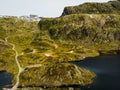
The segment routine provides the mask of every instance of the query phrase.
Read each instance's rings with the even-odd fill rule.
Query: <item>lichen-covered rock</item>
[[[21,74],[20,77],[20,86],[49,86],[47,87],[56,86],[61,86],[66,85],[64,86],[74,85],[78,85],[82,86],[90,84],[93,82],[93,77],[94,79],[95,75],[94,73],[90,71],[79,67],[73,64],[67,63],[57,63],[55,64],[49,64],[42,67],[33,68],[29,69]]]

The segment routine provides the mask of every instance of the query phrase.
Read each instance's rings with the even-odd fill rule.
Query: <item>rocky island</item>
[[[11,73],[14,77],[12,82],[13,86],[11,89],[23,88],[25,87],[29,88],[42,87],[49,87],[70,86],[74,85],[83,86],[88,85],[92,83],[96,75],[92,71],[79,67],[72,63],[72,61],[78,61],[82,60],[87,57],[93,57],[98,56],[102,54],[120,54],[120,14],[119,16],[120,10],[120,1],[110,1],[106,3],[86,3],[82,5],[69,7],[65,7],[65,8],[61,16],[56,18],[42,18],[39,23],[38,21],[30,22],[14,17],[0,18],[0,47],[1,45],[0,52],[0,71],[5,70],[9,73]],[[64,89],[67,90],[69,89]]]

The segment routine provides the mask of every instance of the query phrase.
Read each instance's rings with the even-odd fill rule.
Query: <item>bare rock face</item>
[[[91,73],[90,71],[79,67],[73,64],[67,63],[55,63],[57,64],[52,64],[44,66],[45,67],[41,67],[33,68],[29,69],[21,74],[20,79],[20,86],[45,86],[49,87],[56,86],[65,86],[74,85],[78,85],[82,86],[90,84],[93,82],[93,77],[94,79],[95,75],[92,71]]]

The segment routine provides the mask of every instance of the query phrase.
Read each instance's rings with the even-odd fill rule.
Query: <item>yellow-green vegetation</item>
[[[74,44],[71,42],[66,42],[58,40],[58,41],[51,38],[49,32],[47,31],[40,31],[37,26],[38,24],[38,22],[29,22],[19,19],[15,17],[11,17],[7,18],[0,18],[1,21],[0,26],[1,27],[0,34],[1,34],[0,41],[1,50],[0,53],[1,53],[0,58],[0,70],[5,70],[13,74],[14,75],[13,84],[17,83],[16,82],[16,77],[18,73],[18,67],[16,61],[16,54],[14,50],[13,49],[13,45],[15,46],[15,50],[18,52],[18,56],[17,58],[20,63],[21,68],[31,70],[36,69],[37,74],[38,73],[40,68],[42,74],[39,76],[34,75],[34,76],[35,77],[28,80],[32,80],[29,84],[26,80],[27,78],[27,73],[26,76],[23,72],[23,76],[24,76],[24,74],[26,79],[20,77],[20,79],[22,82],[21,81],[19,85],[23,85],[26,81],[28,86],[31,82],[34,82],[34,78],[42,77],[40,76],[48,73],[48,75],[43,79],[47,80],[49,77],[49,73],[49,69],[53,68],[54,70],[59,71],[61,71],[56,74],[52,71],[55,76],[53,79],[54,84],[50,85],[52,86],[69,85],[69,84],[72,85],[76,84],[79,85],[86,85],[92,83],[93,76],[94,77],[95,77],[94,73],[91,72],[81,68],[79,70],[78,67],[72,64],[73,68],[72,70],[73,76],[74,74],[73,72],[77,73],[75,75],[80,74],[79,72],[83,73],[83,76],[75,76],[76,77],[72,78],[70,71],[71,73],[71,64],[67,63],[68,61],[72,61],[81,60],[86,57],[98,56],[99,54],[97,51],[91,50],[80,45]],[[66,73],[62,73],[64,72],[64,70],[63,68],[67,68],[65,70],[69,70],[68,74],[71,79],[71,81],[67,82],[65,81],[69,81],[63,77],[62,76],[62,75],[66,76]],[[56,82],[56,81],[54,82],[55,79],[55,78],[58,74],[62,74],[59,80],[58,78],[58,80],[61,84],[54,83]],[[42,81],[40,82],[37,82],[33,85],[37,86],[40,83],[44,86],[44,85],[48,85],[49,87],[48,83],[44,84],[46,83]],[[59,81],[60,79],[64,79],[65,84],[61,81]],[[31,75],[35,73],[36,72],[31,71],[29,73],[31,72]],[[76,78],[75,82],[76,83],[72,82],[74,78]],[[66,64],[62,64],[62,62],[66,62]],[[90,77],[88,80],[87,76],[91,76]],[[77,69],[77,71],[75,70],[73,69]],[[78,80],[82,80],[81,82]],[[24,79],[25,81],[22,81]]]
[[[72,15],[67,15],[62,17],[56,18],[45,18],[40,21],[39,24],[41,30],[48,30],[49,34],[50,34],[51,38],[55,39],[72,40],[74,42],[80,40],[84,40],[85,43],[85,40],[90,40],[95,42],[102,43],[103,43],[115,40],[119,40],[119,36],[120,30],[119,31],[120,23],[120,15],[116,14],[74,14]],[[89,43],[91,41],[87,42]],[[47,22],[49,23],[46,23]]]
[[[18,90],[24,89],[35,90],[82,90],[78,87],[55,87],[47,88],[35,87],[28,87],[24,88],[19,88]]]
[[[14,59],[15,57],[14,58],[15,54],[13,51],[12,51],[10,46],[5,46],[5,45],[2,47],[0,47],[5,49],[1,52],[0,53],[0,72],[2,70],[6,70],[10,73],[14,74],[14,75],[18,73],[18,69]],[[11,66],[12,66],[12,67],[11,68]]]
[[[87,3],[79,6],[65,8],[62,16],[55,18],[44,18],[39,22],[28,22],[15,17],[0,18],[0,70],[6,70],[14,75],[13,83],[17,82],[15,77],[20,75],[20,81],[19,86],[25,86],[23,87],[30,86],[58,86],[67,85],[65,86],[74,85],[78,85],[82,86],[87,85],[92,83],[95,76],[94,72],[81,68],[80,68],[75,65],[70,63],[70,61],[76,61],[81,60],[86,57],[92,57],[97,56],[100,54],[119,54],[120,52],[120,1],[111,1],[107,3],[90,3],[92,4]],[[18,66],[16,60],[16,51],[17,53],[17,60],[21,67],[20,69],[25,71],[21,73],[18,71]]]
[[[0,18],[0,47],[1,45],[0,50],[0,70],[5,70],[14,75],[14,81],[18,72],[18,68],[15,61],[15,53],[12,49],[12,47],[11,43],[15,45],[16,46],[16,50],[20,53],[19,54],[23,53],[21,52],[28,47],[30,47],[30,43],[32,42],[32,38],[35,33],[36,32],[38,32],[35,30],[38,30],[37,25],[38,22],[27,22],[23,20],[19,19],[16,17],[8,17],[4,18]]]
[[[32,68],[28,69],[26,67],[26,71],[23,72],[20,76],[20,85],[23,86],[45,86],[49,87],[54,86],[63,86],[76,85],[80,85],[82,86],[90,84],[93,82],[93,78],[95,77],[95,74],[90,71],[79,67],[73,64],[67,63],[58,63],[54,64],[50,63],[52,64],[44,65],[41,69],[41,67]]]
[[[66,44],[56,43],[52,41],[46,40],[37,40],[33,42],[34,48],[33,50],[27,49],[23,52],[25,54],[20,56],[19,55],[19,60],[23,68],[24,67],[25,67],[29,65],[38,64],[45,64],[47,63],[48,65],[48,61],[50,63],[62,62],[75,61],[84,59],[86,57],[92,57],[97,56],[100,54],[97,51],[88,49],[82,46],[78,46],[74,44]]]
[[[6,18],[0,18],[0,39],[4,39],[3,40],[7,37],[8,37],[9,42],[15,44],[19,53],[23,52],[21,51],[23,50],[28,47],[29,47],[30,42],[31,43],[33,36],[34,33],[37,32],[38,28],[37,27],[37,23],[39,22],[29,22],[19,19],[16,17],[12,17],[8,18],[8,17]]]
[[[94,49],[102,52],[102,49],[109,51],[111,50],[115,51],[113,50],[119,51],[120,49],[120,15],[118,14],[71,14],[73,15],[68,15],[57,18],[47,18],[43,19],[39,22],[40,30],[43,31],[47,31],[50,35],[51,38],[57,41],[59,41],[71,43],[78,45],[85,46],[87,48],[92,47],[94,47],[90,49],[96,48]],[[47,21],[48,23],[48,24],[46,23]]]
[[[120,14],[120,1],[118,0],[113,0],[115,1],[110,1],[106,3],[85,3],[81,5],[75,6],[65,7],[63,12],[62,15],[77,14],[81,13],[94,14],[92,13],[97,14],[104,14],[102,13],[107,14],[112,14],[110,13],[115,14]]]

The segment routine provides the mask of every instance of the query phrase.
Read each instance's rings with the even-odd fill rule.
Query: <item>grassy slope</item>
[[[29,88],[31,87],[28,88],[28,87],[25,89],[34,90],[41,90],[39,89],[46,90],[82,90],[78,87],[54,87],[46,88],[34,87]]]
[[[56,18],[46,18],[42,19],[39,23],[40,29],[39,31],[37,27],[37,22],[28,22],[15,18],[0,18],[0,39],[4,40],[6,36],[7,37],[9,42],[15,44],[16,46],[17,51],[21,54],[18,58],[21,65],[25,68],[25,67],[31,65],[40,64],[44,65],[42,67],[30,68],[26,68],[28,71],[22,73],[20,79],[21,80],[20,85],[26,86],[29,85],[34,85],[34,86],[46,84],[44,85],[49,86],[51,83],[53,87],[54,86],[73,84],[85,85],[90,83],[92,82],[92,78],[96,76],[91,72],[87,70],[79,68],[77,66],[68,63],[64,64],[62,63],[65,62],[79,60],[80,60],[86,57],[95,56],[99,55],[98,51],[103,51],[101,52],[107,53],[112,50],[119,50],[120,48],[120,42],[119,44],[120,38],[120,21],[119,8],[114,11],[119,13],[113,14],[114,13],[110,14],[112,12],[105,14],[94,14],[96,13],[90,14],[75,14],[67,15]],[[15,53],[13,51],[9,52],[11,50],[11,46],[6,44],[2,42],[0,42],[1,47],[2,46],[0,58],[0,70],[7,70],[7,71],[16,75],[18,70],[17,71],[16,65],[13,58],[14,58]],[[67,81],[66,79],[65,81],[63,77],[57,78],[58,74],[62,75],[66,77],[68,75]],[[41,77],[42,74],[44,76],[44,80],[40,82],[38,81],[41,80],[42,75]],[[64,73],[63,66],[68,72]],[[71,69],[72,67],[77,67],[77,68],[73,68],[72,72]],[[112,54],[116,54],[116,52],[112,52]],[[74,79],[75,83],[71,83]],[[85,74],[80,76],[80,73]],[[69,80],[68,79],[72,78],[70,82]],[[48,75],[52,73],[52,76]],[[11,67],[10,69],[11,65],[12,63],[12,69]],[[76,82],[80,82],[81,83],[76,83]],[[78,73],[80,77],[78,77]],[[48,81],[48,83],[45,82]],[[53,72],[56,71],[55,73]],[[58,80],[57,82],[56,79]]]
[[[119,44],[120,38],[120,15],[116,14],[71,14],[73,15],[68,15],[57,18],[46,18],[39,22],[39,24],[41,31],[47,31],[50,35],[51,38],[57,41],[59,41],[77,44],[78,45],[83,45],[87,47],[88,48],[94,49],[100,51],[104,50],[108,51],[113,50],[120,50],[120,42]]]
[[[88,70],[81,68],[80,68],[73,64],[65,63],[57,63],[55,64],[49,64],[45,66],[41,67],[43,68],[40,67],[28,69],[24,72],[23,73],[20,78],[20,82],[22,86],[28,86],[26,85],[37,86],[45,86],[49,87],[56,86],[61,86],[66,85],[64,86],[73,85],[80,85],[82,86],[87,85],[93,82],[92,81],[92,80],[95,76],[96,75]]]
[[[1,41],[0,42],[1,47],[0,50],[0,70],[5,70],[14,75],[15,75],[14,80],[18,72],[18,68],[15,61],[15,53],[12,49],[12,47],[9,43],[11,43],[15,44],[16,48],[20,55],[23,51],[23,50],[27,48],[27,47],[31,47],[30,44],[32,42],[32,38],[34,34],[35,31],[38,30],[37,27],[37,22],[27,22],[19,19],[15,17],[11,17],[7,18],[0,18],[0,40],[3,40],[4,42],[5,40],[5,38],[8,37],[8,43],[1,42]]]
[[[46,80],[49,79],[49,69],[53,69],[59,72],[64,72],[61,68],[63,68],[64,67],[67,69],[71,68],[72,66],[76,67],[75,65],[67,63],[68,64],[62,64],[62,67],[61,64],[61,62],[65,62],[77,60],[80,60],[86,57],[87,56],[97,56],[98,54],[96,51],[92,50],[92,51],[82,46],[78,46],[73,44],[67,43],[59,42],[52,40],[47,31],[39,31],[37,26],[37,22],[27,22],[19,19],[15,17],[11,17],[9,18],[0,18],[1,23],[0,24],[0,40],[1,38],[4,42],[5,40],[5,38],[8,37],[8,42],[11,43],[15,44],[17,50],[20,56],[19,55],[18,59],[22,67],[25,68],[31,65],[36,65],[42,64],[43,66],[41,67],[40,68],[41,72],[40,70],[39,72],[39,68],[35,70],[37,71],[35,72],[31,70],[35,68],[29,68],[30,72],[27,72],[28,73],[31,75],[35,74],[34,77],[30,77],[31,82],[27,82],[29,80],[23,80],[23,79],[28,77],[28,74],[27,76],[26,72],[21,74],[20,81],[21,79],[20,85],[29,85],[33,84],[32,82],[33,82],[36,80],[34,79],[42,76],[40,75],[35,76],[37,75],[34,73],[38,72],[36,73],[42,72],[44,76],[45,75],[46,75],[44,79]],[[15,83],[15,78],[18,72],[18,69],[14,57],[15,59],[15,52],[12,51],[12,46],[7,43],[1,42],[0,43],[1,47],[2,46],[1,50],[0,61],[0,70],[6,70],[14,75],[14,78],[13,83]],[[82,77],[84,76],[79,77],[75,76],[77,82],[77,80],[84,78],[84,79],[81,83],[76,83],[79,84],[83,84],[83,85],[87,84],[92,82],[92,79],[95,75],[89,71],[87,74],[88,71],[83,69],[80,69],[79,72],[84,73],[89,76],[90,74],[91,79],[89,79]],[[66,82],[65,84],[67,85],[71,83],[71,84],[75,84],[73,83],[72,82],[73,78],[69,83]],[[39,81],[36,81],[36,83],[34,83],[34,85],[39,85]],[[75,68],[73,70],[77,75],[77,72]],[[61,74],[66,76],[68,74],[66,73]],[[55,81],[55,77],[52,77],[53,81]],[[61,86],[63,82],[61,80],[60,84]],[[51,86],[55,86],[56,85],[55,83]],[[72,77],[70,73],[69,77]],[[45,67],[46,70],[44,70],[44,66]],[[54,74],[56,76],[57,76],[55,72]],[[62,76],[61,79],[64,79]],[[87,80],[85,83],[83,81],[84,81]],[[52,73],[55,71],[51,71]],[[59,64],[55,64],[58,63],[59,61]],[[59,66],[61,66],[61,67],[60,69]],[[42,80],[41,83],[43,83]],[[48,83],[45,84],[48,85]],[[48,72],[48,76],[47,74]]]
[[[85,3],[81,5],[75,6],[65,7],[63,13],[62,12],[63,17],[64,15],[77,14],[83,13],[88,14],[94,14],[92,13],[97,14],[104,14],[102,13],[107,14],[120,14],[120,1],[119,0],[117,1],[110,1],[106,3]]]

